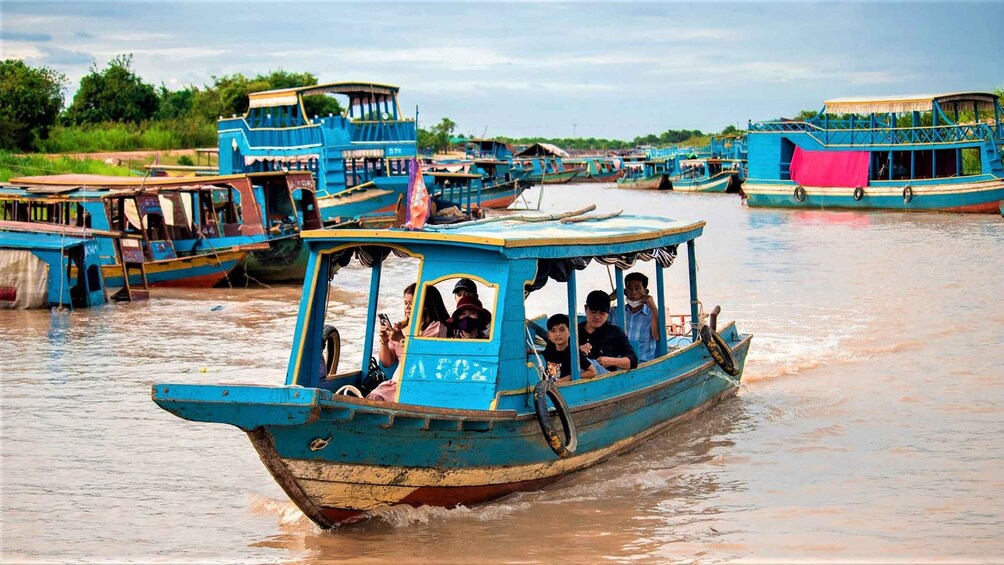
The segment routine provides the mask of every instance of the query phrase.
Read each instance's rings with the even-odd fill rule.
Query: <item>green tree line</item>
[[[238,73],[212,77],[212,83],[200,87],[191,85],[175,90],[146,83],[132,68],[132,55],[120,55],[110,60],[103,68],[93,65],[82,79],[70,103],[64,109],[64,97],[68,84],[66,76],[48,67],[32,67],[17,59],[0,60],[0,150],[53,153],[111,151],[143,149],[176,149],[215,146],[217,142],[216,120],[220,117],[243,114],[248,106],[248,94],[257,91],[313,85],[319,83],[312,73],[277,70],[251,77]],[[658,134],[651,134],[627,140],[588,138],[499,138],[504,141],[519,144],[545,142],[572,149],[623,150],[643,145],[686,145],[706,143],[709,135],[698,130],[670,130]],[[448,150],[457,123],[448,118],[427,129],[418,129],[418,145],[421,150]],[[336,99],[321,95],[306,98],[304,103],[307,116],[343,112]],[[802,111],[797,117],[810,118],[816,112]],[[735,127],[729,126],[721,134],[739,133]],[[1003,86],[994,92],[1004,97]]]

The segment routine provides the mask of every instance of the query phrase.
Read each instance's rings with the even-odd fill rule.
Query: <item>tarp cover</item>
[[[0,249],[0,309],[16,309],[43,308],[48,306],[49,265],[28,250],[8,249]]]
[[[818,187],[868,187],[870,154],[866,151],[808,151],[796,146],[789,169],[791,179],[799,185]]]

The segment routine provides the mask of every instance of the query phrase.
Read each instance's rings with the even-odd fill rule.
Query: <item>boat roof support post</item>
[[[664,268],[655,261],[657,297],[657,311],[659,334],[656,346],[656,357],[660,357],[666,355],[668,351],[667,345],[666,318],[666,303],[664,273]]]
[[[363,355],[361,367],[362,374],[365,375],[369,365],[369,360],[372,355],[374,336],[374,332],[370,330],[376,327],[375,322],[377,311],[382,268],[382,259],[377,259],[374,263],[371,270],[371,277],[367,311],[366,328],[367,328],[364,339]]]
[[[581,368],[578,362],[578,349],[579,345],[578,336],[578,321],[577,308],[576,285],[576,273],[573,267],[570,272],[569,278],[566,284],[568,305],[569,327],[569,346],[574,348],[570,355],[571,363],[571,380],[574,381],[581,379]]]
[[[624,287],[624,275],[623,270],[619,266],[615,266],[615,274],[616,292],[617,304],[614,317],[616,325],[623,329],[626,328],[626,319],[624,309],[625,304]]]
[[[695,246],[695,239],[687,241],[690,292],[691,320],[691,329],[692,339],[695,343],[698,339],[699,321],[699,303],[697,285],[697,268]]]
[[[300,303],[294,335],[296,336],[291,352],[287,372],[286,385],[316,386],[319,380],[318,363],[309,360],[318,360],[320,356],[321,329],[326,311],[327,293],[327,284],[330,266],[329,257],[311,253],[309,257],[304,280],[303,297]]]

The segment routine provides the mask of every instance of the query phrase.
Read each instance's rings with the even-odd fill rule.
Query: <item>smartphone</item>
[[[378,314],[378,315],[381,322],[389,327],[393,325],[392,324],[388,316],[384,313],[383,313]]]

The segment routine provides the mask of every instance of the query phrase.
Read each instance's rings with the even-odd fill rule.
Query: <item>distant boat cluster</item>
[[[627,155],[572,156],[546,142],[518,148],[492,139],[467,139],[462,159],[419,159],[416,120],[402,116],[395,85],[343,82],[252,93],[246,114],[219,120],[218,170],[182,168],[193,177],[164,176],[172,167],[153,167],[154,176],[126,178],[78,175],[15,178],[0,187],[0,307],[89,306],[106,302],[109,296],[128,300],[146,297],[151,286],[211,286],[236,277],[265,282],[302,280],[308,255],[299,236],[301,231],[322,228],[389,228],[404,225],[410,173],[418,166],[430,194],[433,224],[454,223],[483,217],[486,210],[509,208],[529,186],[589,182],[616,183],[616,188],[739,194],[750,207],[831,208],[998,213],[1004,200],[1004,113],[996,94],[958,93],[927,96],[829,100],[812,120],[751,122],[745,134],[712,138],[707,147],[652,148]],[[304,97],[333,94],[348,99],[343,115],[305,116]]]

